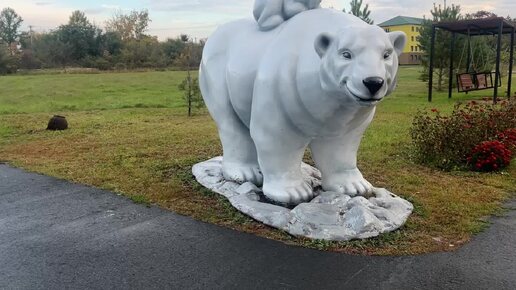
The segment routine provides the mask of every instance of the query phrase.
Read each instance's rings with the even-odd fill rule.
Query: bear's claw
[[[313,191],[312,186],[307,182],[302,180],[300,181],[274,182],[269,183],[265,183],[263,189],[264,194],[270,199],[280,203],[292,205],[296,205],[305,202],[309,201],[314,198],[315,193]]]
[[[257,186],[261,186],[263,183],[263,176],[260,170],[258,165],[252,165],[240,163],[224,163],[223,168],[223,175],[226,180],[230,180],[242,184],[248,182],[255,184]]]
[[[373,187],[362,175],[358,169],[355,169],[334,175],[323,182],[323,189],[327,191],[331,191],[352,196],[358,196],[356,195],[364,196],[373,193]]]

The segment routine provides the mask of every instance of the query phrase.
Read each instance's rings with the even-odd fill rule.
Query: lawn
[[[502,173],[485,174],[458,172],[444,172],[415,164],[411,159],[409,130],[413,116],[418,110],[436,108],[445,112],[451,110],[455,101],[473,99],[490,95],[490,91],[459,95],[452,101],[448,100],[445,93],[437,93],[432,104],[426,102],[426,85],[418,80],[419,67],[402,67],[398,91],[379,105],[377,117],[367,132],[360,150],[359,165],[366,177],[377,187],[384,187],[415,203],[415,213],[402,230],[373,239],[343,243],[333,243],[296,238],[262,225],[234,210],[226,200],[202,189],[192,178],[191,165],[221,154],[221,149],[214,123],[205,110],[197,111],[193,117],[186,117],[187,109],[177,86],[186,75],[181,72],[161,72],[14,76],[0,77],[0,160],[25,169],[121,193],[139,203],[154,204],[197,219],[293,244],[320,249],[352,253],[386,255],[416,254],[457,249],[486,227],[490,215],[503,213],[502,204],[514,194],[516,169],[514,165]],[[66,115],[71,129],[63,132],[48,132],[44,130],[49,118],[54,114]]]

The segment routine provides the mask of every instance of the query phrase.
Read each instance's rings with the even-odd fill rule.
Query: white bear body
[[[200,85],[206,104],[218,127],[224,151],[224,176],[228,179],[244,182],[249,181],[259,185],[263,182],[265,195],[278,202],[295,204],[313,198],[313,188],[302,180],[300,168],[305,149],[310,145],[317,167],[321,170],[324,190],[338,191],[351,195],[364,194],[372,190],[371,184],[364,179],[356,166],[356,156],[363,133],[373,118],[376,103],[391,91],[394,85],[398,66],[396,53],[400,53],[405,40],[404,35],[398,34],[387,35],[381,28],[369,25],[354,16],[328,9],[317,9],[300,13],[275,29],[262,32],[253,20],[241,20],[221,26],[209,39],[205,47],[200,75]],[[340,58],[339,46],[348,47],[356,53],[355,63]],[[364,87],[365,79],[382,79],[382,83],[372,90],[370,85]],[[390,60],[385,57],[389,51],[393,54]]]

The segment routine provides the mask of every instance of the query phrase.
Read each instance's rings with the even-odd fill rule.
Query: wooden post
[[[471,68],[472,55],[471,54],[471,29],[469,25],[467,30],[468,38],[468,46],[467,63],[467,67],[466,72],[469,73]]]
[[[454,32],[453,31],[452,36],[450,48],[450,58],[449,77],[449,87],[448,98],[451,99],[452,97],[453,85],[453,81],[454,61],[454,53],[456,33]]]
[[[495,104],[497,103],[498,95],[498,87],[500,80],[500,70],[501,54],[501,50],[503,31],[503,19],[500,19],[498,34],[497,49],[496,63],[495,82],[494,88],[493,103]]]
[[[514,26],[512,29],[511,35],[510,48],[510,52],[509,69],[508,84],[508,88],[507,95],[509,99],[511,98],[512,94],[512,77],[514,61],[514,53],[515,37],[516,29]]]
[[[436,25],[432,25],[432,30],[431,43],[430,54],[429,75],[429,80],[428,97],[428,101],[432,103],[433,85],[433,73],[434,67],[435,47],[436,29]]]

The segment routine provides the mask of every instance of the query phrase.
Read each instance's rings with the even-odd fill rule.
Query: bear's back
[[[274,72],[278,70],[278,67],[284,65],[285,61],[292,61],[295,57],[298,66],[304,71],[311,70],[319,70],[320,62],[320,58],[317,54],[314,46],[316,38],[323,33],[336,34],[348,26],[367,26],[369,25],[355,16],[332,9],[316,9],[303,12],[290,19],[281,26],[270,32],[264,33],[272,33],[277,32],[271,40],[264,45],[263,56],[259,65],[259,72],[264,76],[268,74],[274,77]]]
[[[243,19],[228,23],[219,27],[213,35],[209,38],[204,50],[203,59],[210,59],[214,57],[225,57],[228,64],[235,68],[240,66],[248,71],[252,66],[254,70],[264,61],[272,59],[276,60],[278,56],[292,55],[293,53],[307,57],[317,58],[314,48],[314,42],[317,36],[322,33],[336,33],[347,26],[368,25],[357,17],[332,9],[324,9],[320,8],[303,12],[297,15],[275,29],[268,31],[261,31],[255,21],[251,19]]]

